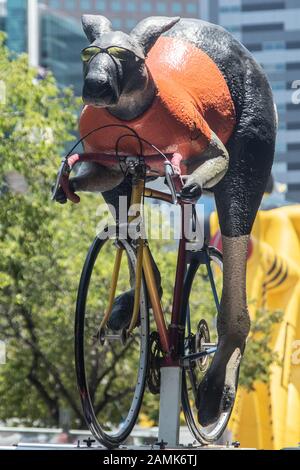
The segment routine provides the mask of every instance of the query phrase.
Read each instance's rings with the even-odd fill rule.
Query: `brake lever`
[[[177,194],[181,191],[183,184],[181,176],[176,171],[175,173],[174,168],[171,162],[167,161],[164,163],[165,169],[165,175],[168,186],[171,192],[172,200],[173,204],[177,205],[178,201],[178,197]]]
[[[55,184],[53,189],[52,194],[51,200],[54,201],[55,201],[58,193],[58,191],[61,185],[61,183],[63,176],[66,176],[70,174],[71,170],[70,166],[69,165],[68,160],[66,157],[61,163],[57,176]]]

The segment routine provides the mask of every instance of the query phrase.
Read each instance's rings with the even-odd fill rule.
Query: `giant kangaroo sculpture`
[[[198,389],[198,405],[201,409],[200,423],[205,426],[215,421],[235,395],[235,382],[250,326],[245,289],[247,247],[250,233],[272,166],[276,133],[276,114],[271,90],[264,72],[251,55],[233,36],[220,27],[200,20],[158,17],[150,17],[140,22],[128,35],[120,31],[113,31],[110,21],[102,16],[84,15],[83,20],[84,30],[91,45],[101,47],[85,56],[83,100],[85,104],[80,121],[80,130],[82,135],[104,124],[127,124],[166,153],[178,152],[182,154],[186,172],[189,176],[183,190],[185,197],[200,195],[203,188],[213,188],[223,240],[224,268],[223,292],[218,322],[219,345],[211,366]],[[102,191],[107,202],[117,205],[118,195],[130,193],[130,181],[117,172],[110,173],[96,164],[83,164],[78,175],[71,180],[74,191]],[[124,129],[114,128],[109,132],[92,134],[85,142],[85,152],[114,153],[116,140],[124,133]],[[131,302],[130,291],[117,300],[114,312],[116,322]],[[123,139],[119,149],[126,154],[137,154],[139,144],[132,139]],[[121,57],[108,51],[110,46],[120,46],[128,50]],[[61,192],[59,200],[65,203],[65,196]]]

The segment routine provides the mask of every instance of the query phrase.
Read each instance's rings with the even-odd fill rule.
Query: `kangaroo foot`
[[[225,341],[224,337],[219,345],[210,367],[199,386],[197,392],[197,397],[196,404],[198,411],[198,420],[201,425],[205,427],[214,423],[218,420],[221,414],[230,410],[234,402],[237,388],[240,364],[245,347],[245,343],[238,347],[234,347],[231,341]]]
[[[135,290],[132,289],[120,295],[115,299],[111,315],[107,324],[108,328],[115,331],[118,331],[128,327],[130,324],[133,313],[134,303]],[[162,295],[162,289],[160,286],[159,291],[160,298]],[[139,325],[139,319],[138,322]]]
[[[112,312],[107,325],[109,329],[116,331],[121,330],[129,326],[132,317],[134,304],[134,293],[136,292],[132,289],[118,296],[115,300],[113,306]]]

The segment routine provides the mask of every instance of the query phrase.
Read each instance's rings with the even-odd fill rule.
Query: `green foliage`
[[[6,103],[0,104],[0,183],[1,187],[0,224],[0,339],[7,343],[7,364],[0,369],[0,420],[17,419],[27,424],[40,423],[44,425],[58,424],[59,409],[66,407],[72,410],[74,418],[82,422],[81,410],[78,401],[74,375],[73,352],[73,321],[76,290],[84,255],[95,232],[97,198],[89,197],[89,204],[82,203],[79,208],[69,205],[63,208],[50,202],[50,191],[63,149],[63,144],[73,139],[71,132],[75,130],[79,105],[70,89],[59,90],[52,75],[48,74],[43,80],[36,80],[36,72],[28,67],[26,55],[11,60],[10,54],[0,41],[0,80],[6,85]],[[17,184],[11,184],[12,176]]]

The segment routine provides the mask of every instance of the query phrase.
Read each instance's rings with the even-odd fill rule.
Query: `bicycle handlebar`
[[[84,154],[75,154],[63,160],[60,167],[52,194],[52,200],[55,200],[59,189],[61,187],[69,200],[76,204],[80,203],[80,197],[70,188],[69,181],[71,171],[77,163],[86,162],[95,162],[100,163],[106,166],[113,166],[121,162],[117,158],[111,155],[107,155],[92,153],[86,153]],[[164,164],[164,173],[172,195],[173,203],[177,203],[178,198],[177,195],[181,192],[183,185],[180,166],[182,159],[182,154],[176,153],[171,156],[170,160],[166,157]],[[154,161],[155,157],[149,157],[149,163]],[[133,158],[131,157],[124,157],[126,162],[126,158]],[[160,156],[160,163],[162,157]]]

